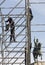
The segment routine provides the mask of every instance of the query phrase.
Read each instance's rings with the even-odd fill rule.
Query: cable
[[[45,32],[45,31],[40,31],[42,30],[38,31],[30,31],[33,32]]]
[[[40,24],[42,23],[38,24],[31,24],[31,26],[45,26],[45,24]]]
[[[28,4],[45,4],[45,2],[31,2]]]

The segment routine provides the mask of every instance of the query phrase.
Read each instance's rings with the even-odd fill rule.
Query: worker
[[[35,37],[34,40],[35,47],[38,51],[38,54],[41,55],[41,44],[38,40],[37,38],[35,42]]]
[[[30,7],[29,10],[29,16],[31,22],[33,18],[33,16],[32,11]]]
[[[12,41],[12,37],[14,42],[15,42],[15,34],[14,30],[15,32],[15,27],[13,19],[12,19],[10,16],[6,22],[5,20],[6,24],[8,21],[8,24],[6,26],[6,30],[5,30],[6,32],[9,28],[10,26],[10,43]]]

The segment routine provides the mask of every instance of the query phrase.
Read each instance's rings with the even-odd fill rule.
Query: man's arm
[[[8,31],[9,29],[9,24],[8,20],[4,22],[6,23],[5,27],[5,31]]]
[[[34,44],[35,42],[35,37],[34,39]]]
[[[37,46],[37,44],[35,40],[35,37],[34,39],[34,46]]]

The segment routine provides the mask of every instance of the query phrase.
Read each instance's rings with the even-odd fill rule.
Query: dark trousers
[[[14,42],[15,40],[15,34],[14,29],[11,29],[11,30],[10,34],[11,32],[10,39],[10,43],[12,41],[12,37]]]

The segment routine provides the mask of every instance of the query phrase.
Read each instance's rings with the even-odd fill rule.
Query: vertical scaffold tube
[[[1,48],[2,60],[1,64],[4,65],[3,63],[4,61],[4,54],[3,47],[4,35],[4,25],[3,18],[1,10],[1,7],[0,9],[0,13],[1,21],[2,31],[2,35],[1,44]]]
[[[25,6],[26,18],[26,63],[24,64],[29,65],[31,65],[31,56],[30,58],[31,52],[30,46],[31,44],[31,22],[29,16],[30,16],[29,13],[29,0],[25,0]]]

